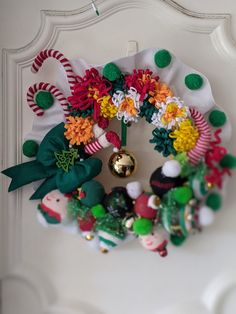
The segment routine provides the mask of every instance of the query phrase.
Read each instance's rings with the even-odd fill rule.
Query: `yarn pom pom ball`
[[[184,205],[188,203],[193,196],[193,193],[191,188],[186,186],[187,187],[180,187],[173,190],[173,197],[176,202],[182,205]]]
[[[180,163],[176,160],[168,160],[170,161],[166,161],[162,167],[162,172],[166,177],[170,177],[174,178],[179,176],[181,172],[181,167]]]
[[[211,208],[208,208],[210,207],[203,205],[199,210],[198,217],[200,226],[207,226],[211,225],[214,221],[215,215]]]
[[[49,91],[39,91],[36,96],[35,101],[37,105],[41,108],[45,110],[49,109],[53,104],[54,103],[54,99],[52,95]]]
[[[226,114],[224,112],[217,110],[213,110],[210,114],[208,119],[212,126],[216,127],[220,127],[224,125],[226,123],[227,119]]]
[[[206,200],[206,205],[215,211],[219,210],[221,207],[222,203],[222,199],[220,194],[216,193],[215,194],[214,192],[209,194]]]
[[[149,219],[143,218],[139,218],[141,219],[137,219],[133,224],[133,230],[136,235],[146,235],[151,233],[153,226],[152,221]]]
[[[188,75],[185,78],[185,85],[191,90],[196,90],[201,88],[203,84],[203,78],[198,74],[193,73]]]
[[[120,78],[121,74],[121,72],[117,65],[116,65],[113,63],[108,63],[108,65],[107,63],[103,69],[103,76],[109,80],[112,81],[114,81]]]
[[[102,204],[98,204],[94,206],[91,209],[92,215],[96,218],[100,218],[105,216],[106,212],[106,211]]]
[[[157,52],[156,53],[154,57],[155,65],[156,63],[157,67],[162,68],[166,67],[171,63],[171,59],[172,59],[171,55],[168,50],[162,49],[164,50],[160,50]]]
[[[31,157],[35,157],[38,151],[39,146],[37,142],[33,140],[29,140],[25,141],[22,147],[22,151],[25,156],[31,158]]]
[[[230,154],[226,154],[221,160],[220,163],[221,167],[226,168],[232,169],[236,167],[236,157]]]

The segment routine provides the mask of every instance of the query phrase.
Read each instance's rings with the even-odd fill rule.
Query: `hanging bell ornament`
[[[118,152],[114,153],[113,153],[109,160],[108,165],[109,169],[114,176],[121,178],[125,178],[129,177],[135,173],[137,166],[137,162],[133,154],[123,149]]]

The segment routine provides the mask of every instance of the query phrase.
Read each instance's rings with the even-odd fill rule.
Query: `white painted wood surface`
[[[235,192],[236,177],[232,178],[223,210],[217,216],[215,224],[201,234],[189,239],[185,246],[181,248],[171,247],[169,257],[163,260],[142,250],[137,244],[132,243],[105,256],[89,249],[80,238],[66,234],[59,230],[46,230],[36,223],[35,207],[37,203],[27,201],[32,190],[29,186],[20,191],[6,195],[7,180],[2,177],[0,226],[2,295],[2,314],[44,313],[57,314],[85,313],[90,314],[139,314],[143,313],[174,314],[234,314],[236,306],[236,275],[235,271],[236,257],[236,231]],[[15,41],[24,48],[3,51],[3,68],[2,141],[3,168],[22,161],[21,144],[24,137],[31,127],[32,115],[26,104],[25,92],[29,84],[43,80],[55,82],[57,74],[57,64],[51,62],[37,76],[30,73],[29,69],[35,54],[44,48],[51,47],[60,50],[72,59],[79,56],[96,65],[126,55],[128,40],[137,41],[139,50],[150,47],[163,47],[169,49],[186,63],[204,73],[210,80],[216,102],[228,112],[233,125],[233,138],[230,146],[231,152],[235,151],[236,128],[235,89],[236,48],[231,37],[230,15],[236,8],[232,1],[229,11],[220,6],[222,14],[211,13],[195,13],[177,5],[174,1],[142,0],[130,1],[119,0],[98,0],[101,17],[96,17],[93,11],[87,6],[77,10],[60,12],[54,11],[41,12],[41,25],[35,38],[30,32],[21,32],[17,28],[24,30],[24,20],[12,20],[12,25],[19,34]],[[2,34],[5,47],[14,46],[8,37],[6,28],[6,35]],[[61,9],[71,9],[71,3],[58,2]],[[25,25],[31,26],[34,10]],[[139,148],[145,153],[149,144],[144,144]]]

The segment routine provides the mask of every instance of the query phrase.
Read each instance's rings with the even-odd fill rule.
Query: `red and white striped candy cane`
[[[56,50],[52,49],[48,49],[41,51],[36,57],[32,65],[31,70],[34,73],[38,72],[38,71],[42,65],[45,60],[50,57],[54,58],[60,62],[64,68],[65,69],[68,81],[71,91],[73,91],[74,84],[76,83],[76,76],[73,71],[72,68],[72,67],[68,59],[60,52]]]
[[[103,134],[93,142],[85,145],[85,152],[88,154],[92,155],[97,152],[104,148],[106,148],[112,145],[117,149],[120,149],[121,145],[121,142],[118,135],[114,132],[113,131],[109,131],[109,132]]]
[[[201,159],[201,158],[205,156],[206,152],[209,148],[210,143],[211,139],[211,130],[203,115],[199,112],[196,110],[192,108],[190,108],[190,110],[191,116],[195,123],[195,125],[198,129],[199,133],[200,134],[195,147],[191,150],[188,153],[189,160],[191,164],[196,165]]]
[[[48,91],[58,100],[63,109],[66,119],[69,115],[68,103],[67,100],[61,91],[56,87],[55,86],[48,83],[41,82],[39,83],[35,83],[34,85],[30,86],[27,92],[27,102],[29,106],[32,110],[37,116],[41,116],[44,114],[44,110],[38,106],[35,102],[34,97],[35,99],[35,93],[41,90]]]

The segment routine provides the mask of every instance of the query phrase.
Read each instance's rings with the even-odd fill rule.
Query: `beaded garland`
[[[27,94],[28,105],[38,118],[42,119],[55,103],[59,103],[64,114],[64,120],[49,130],[41,140],[27,139],[23,145],[23,155],[34,159],[7,169],[2,172],[12,179],[8,191],[12,191],[26,184],[44,179],[30,199],[41,199],[37,212],[38,220],[45,226],[58,226],[82,235],[86,240],[95,241],[104,254],[129,238],[137,238],[143,247],[163,257],[167,255],[167,244],[181,245],[189,235],[212,223],[215,215],[222,205],[222,189],[226,175],[231,175],[231,169],[236,168],[236,158],[223,147],[221,138],[222,130],[228,122],[226,114],[217,108],[207,110],[203,113],[192,103],[186,103],[177,93],[175,87],[160,79],[160,73],[172,67],[173,56],[168,50],[158,49],[152,55],[155,72],[149,68],[136,68],[128,72],[122,69],[114,61],[98,69],[91,67],[85,70],[83,75],[76,75],[69,60],[59,51],[49,49],[39,53],[32,66],[32,71],[36,73],[48,57],[56,58],[64,68],[70,89],[70,95],[65,96],[58,87],[45,82],[37,83],[29,87]],[[149,179],[150,191],[145,191],[139,181],[129,182],[125,187],[117,186],[106,192],[102,184],[94,179],[102,170],[102,162],[93,154],[112,145],[115,152],[123,153],[122,148],[125,144],[126,126],[137,122],[143,118],[154,127],[150,141],[156,151],[169,158],[163,165],[154,171]],[[182,81],[181,89],[185,89],[190,93],[194,93],[202,89],[207,79],[195,72],[186,74]],[[117,132],[106,130],[112,118],[121,120],[123,133],[121,140]]]

